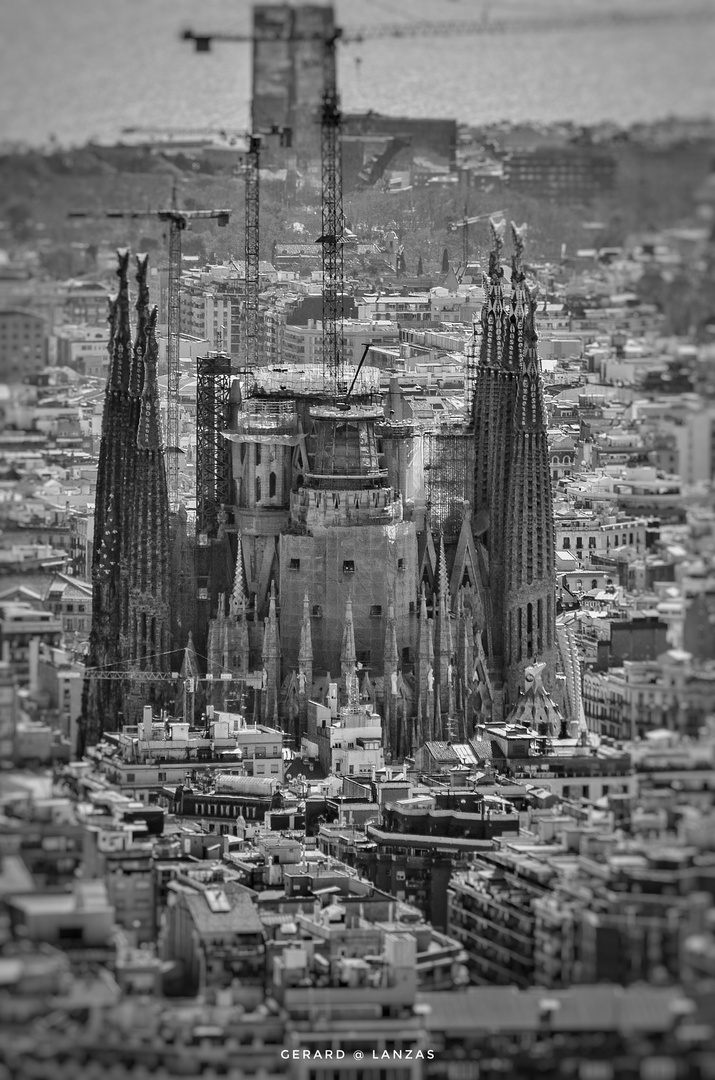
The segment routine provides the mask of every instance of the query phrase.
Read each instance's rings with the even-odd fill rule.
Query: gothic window
[[[242,465],[244,461],[246,453],[246,444],[241,442],[240,449],[240,461]]]
[[[255,499],[256,503],[260,503],[261,499],[261,478],[256,476],[255,481]]]
[[[537,601],[537,652],[541,653],[543,646],[543,601],[540,597]]]
[[[269,497],[271,498],[275,497],[276,493],[276,476],[275,472],[271,472],[269,476]]]
[[[261,465],[262,453],[262,449],[261,444],[257,443],[255,447],[255,462],[256,466]]]
[[[517,614],[517,623],[518,639],[515,660],[520,661],[522,658],[522,644],[523,622],[523,613],[520,607]]]

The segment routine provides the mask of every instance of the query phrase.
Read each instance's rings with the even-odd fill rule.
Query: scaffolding
[[[473,433],[465,423],[456,419],[452,421],[445,421],[425,433],[425,493],[429,526],[432,532],[443,532],[446,538],[455,537],[460,531],[464,510],[464,501],[470,498],[470,485]]]
[[[466,398],[466,410],[465,414],[468,422],[473,423],[476,391],[477,373],[480,355],[481,337],[481,329],[476,319],[472,325],[472,336],[465,348],[466,364],[466,378],[465,382]]]
[[[196,396],[197,418],[196,501],[196,534],[216,535],[221,506],[231,503],[231,445],[223,438],[223,432],[229,426],[232,376],[232,361],[229,355],[218,353],[213,353],[197,358],[197,385]]]
[[[254,388],[253,393],[258,395],[269,394],[297,396],[329,396],[326,386],[324,367],[313,363],[299,366],[294,365],[283,367],[259,368],[254,374],[253,382]],[[349,384],[355,379],[351,399],[380,394],[380,369],[369,366],[358,368],[353,365],[345,365],[343,369],[343,380]],[[245,406],[249,409],[253,408],[252,402]]]

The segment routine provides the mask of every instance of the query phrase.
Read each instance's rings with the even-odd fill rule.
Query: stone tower
[[[126,581],[120,568],[127,555],[125,482],[129,464],[133,461],[136,445],[131,426],[129,389],[132,358],[128,276],[129,252],[121,249],[118,253],[118,292],[110,307],[109,371],[106,385],[95,499],[93,564],[92,568],[93,614],[87,667],[118,671],[123,658],[122,628],[127,606]],[[119,680],[92,679],[85,682],[79,732],[79,751],[98,741],[105,730],[113,730],[123,707],[123,687]]]
[[[555,551],[553,505],[549,460],[547,428],[535,324],[536,298],[530,295],[527,301],[527,314],[524,326],[524,352],[521,362],[514,417],[511,466],[507,494],[507,524],[504,585],[504,652],[505,678],[509,700],[515,702],[524,684],[526,670],[537,660],[542,664],[547,687],[552,683],[556,654],[555,599]]]
[[[106,387],[95,501],[93,579],[93,615],[87,667],[99,674],[127,672],[128,679],[88,678],[84,686],[79,752],[130,719],[129,714],[149,692],[148,683],[131,683],[132,671],[169,671],[169,512],[160,424],[156,368],[158,351],[155,333],[156,311],[149,312],[146,257],[137,258],[137,334],[132,348],[128,277],[129,252],[118,251],[118,293],[110,308],[110,362]]]
[[[555,659],[554,522],[540,366],[537,353],[533,300],[526,285],[523,258],[525,228],[512,227],[513,245],[510,298],[504,298],[502,255],[504,224],[492,222],[493,243],[488,273],[484,278],[485,302],[482,313],[482,341],[475,382],[473,419],[475,440],[474,503],[474,531],[481,534],[488,553],[488,617],[491,628],[489,666],[495,692],[505,691],[507,704],[513,704],[523,687],[526,665],[543,659],[545,684],[551,686]]]
[[[170,668],[169,520],[168,491],[160,422],[157,377],[158,348],[155,334],[157,312],[155,307],[149,317],[143,361],[143,377],[137,433],[134,477],[128,479],[133,494],[128,506],[129,514],[128,530],[129,540],[128,583],[127,657],[131,671],[167,672]],[[148,688],[139,687],[137,707],[146,704]],[[143,273],[145,279],[146,266],[144,262]]]

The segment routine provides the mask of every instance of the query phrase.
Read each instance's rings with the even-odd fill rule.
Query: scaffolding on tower
[[[231,444],[222,436],[230,420],[232,373],[232,357],[221,353],[212,353],[197,359],[196,419],[197,441],[196,464],[196,535],[216,536],[221,507],[231,503]]]
[[[446,539],[456,537],[460,530],[465,502],[470,496],[469,448],[473,439],[473,433],[469,426],[460,419],[456,418],[442,421],[425,433],[425,490],[429,527],[433,533],[442,532]]]

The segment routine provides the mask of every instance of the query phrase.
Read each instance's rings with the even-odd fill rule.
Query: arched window
[[[262,448],[260,443],[255,444],[255,464],[260,465],[262,458]]]
[[[260,503],[261,499],[261,481],[260,477],[256,477],[255,482],[255,499],[256,503]]]
[[[275,497],[276,493],[276,476],[275,472],[271,472],[269,476],[269,497],[271,498]]]

